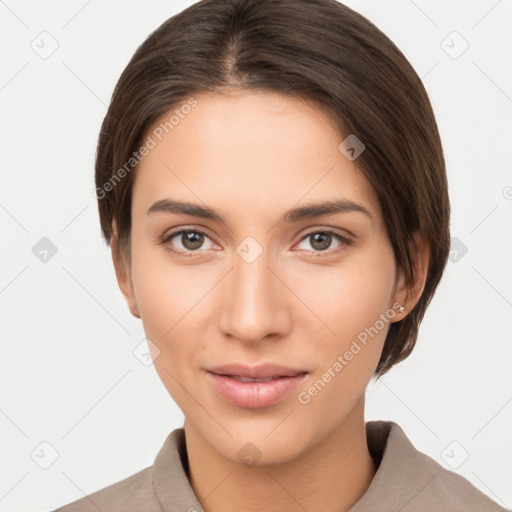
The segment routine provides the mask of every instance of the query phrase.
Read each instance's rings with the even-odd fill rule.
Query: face
[[[299,100],[277,94],[245,91],[223,95],[196,95],[197,104],[162,136],[142,160],[134,184],[132,204],[131,268],[120,284],[133,313],[142,319],[158,374],[190,425],[219,453],[236,462],[238,449],[249,441],[256,445],[268,463],[290,460],[333,433],[348,417],[360,400],[378,362],[390,323],[404,317],[396,309],[403,288],[402,275],[396,273],[394,257],[375,195],[360,171],[337,148],[345,137],[321,111]],[[235,402],[220,392],[207,368],[236,363],[252,367],[270,362],[308,373],[287,380],[287,392],[266,402],[249,399]],[[345,201],[345,209],[315,211],[309,206]],[[191,203],[198,206],[184,211],[170,201]],[[152,129],[169,119],[171,112],[157,121]],[[258,388],[263,395],[270,388]]]

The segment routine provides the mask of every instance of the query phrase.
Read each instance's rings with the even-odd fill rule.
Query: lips
[[[207,369],[208,380],[221,397],[230,404],[249,409],[264,408],[278,403],[291,393],[295,388],[303,382],[309,372],[303,369],[288,367],[271,363],[251,367],[241,364],[233,364],[211,367]]]

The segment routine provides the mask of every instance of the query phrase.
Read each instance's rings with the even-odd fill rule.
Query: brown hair
[[[317,104],[330,114],[345,135],[354,134],[364,143],[365,149],[355,163],[376,192],[398,267],[403,269],[409,286],[414,282],[412,235],[417,232],[430,243],[430,256],[424,290],[415,307],[400,321],[391,324],[376,372],[378,378],[410,354],[416,342],[420,323],[444,271],[449,251],[449,221],[450,209],[443,151],[433,111],[421,80],[405,57],[389,38],[367,19],[335,0],[202,0],[165,21],[139,47],[124,70],[115,88],[99,137],[96,159],[96,186],[102,233],[108,245],[113,234],[112,223],[116,222],[119,246],[129,262],[131,219],[131,195],[138,161],[134,156],[154,122],[171,109],[190,100],[191,95],[234,87],[282,93]]]

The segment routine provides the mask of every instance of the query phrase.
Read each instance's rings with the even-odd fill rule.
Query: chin
[[[282,428],[276,427],[281,420],[276,422],[274,417],[271,422],[258,423],[257,421],[242,423],[238,429],[225,423],[226,428],[233,436],[225,435],[209,440],[210,444],[223,456],[235,463],[250,467],[258,467],[282,464],[293,460],[309,449],[312,441],[315,437],[313,432],[305,430],[303,425],[284,425],[288,420],[283,421]],[[289,411],[281,415],[284,419]]]

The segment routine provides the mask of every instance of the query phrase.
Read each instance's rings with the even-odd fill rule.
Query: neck
[[[278,464],[249,467],[226,458],[209,445],[197,430],[186,422],[185,433],[191,486],[206,512],[232,512],[242,510],[249,512],[257,511],[278,512],[293,510],[306,510],[310,512],[337,512],[349,510],[362,496],[372,481],[376,468],[368,449],[364,419],[364,394],[343,422],[318,444],[295,458]]]

